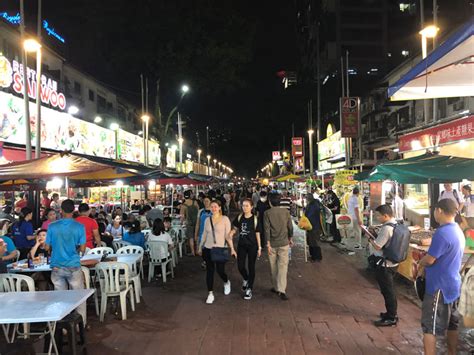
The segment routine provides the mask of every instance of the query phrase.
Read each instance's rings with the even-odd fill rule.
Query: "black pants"
[[[258,253],[258,246],[251,246],[241,245],[239,242],[238,246],[237,255],[238,269],[244,280],[248,281],[248,287],[252,290],[255,278],[255,265]],[[247,272],[246,264],[247,256],[248,258],[248,270]]]
[[[311,231],[307,231],[306,234],[306,239],[309,250],[311,257],[312,260],[317,261],[321,261],[322,259],[322,254],[321,249],[318,243],[318,239],[321,233],[322,232],[318,229],[312,229]]]
[[[206,248],[202,248],[202,254],[204,259],[206,263],[207,270],[206,275],[206,280],[208,291],[213,291],[214,280],[214,276],[215,270],[224,282],[228,282],[228,278],[225,272],[225,263],[216,263],[211,260],[211,250]]]
[[[334,242],[338,243],[341,242],[341,236],[339,230],[337,229],[336,222],[336,215],[337,214],[333,213],[333,221],[330,226],[330,233],[333,237]]]
[[[394,284],[393,279],[395,274],[397,270],[397,267],[386,267],[377,265],[375,271],[376,279],[379,285],[382,294],[384,298],[387,315],[388,318],[395,318],[397,315],[397,300],[394,288]]]

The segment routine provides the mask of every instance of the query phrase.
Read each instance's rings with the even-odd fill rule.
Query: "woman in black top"
[[[244,291],[243,299],[250,300],[252,297],[252,292],[255,275],[255,265],[257,257],[261,256],[260,224],[256,215],[252,214],[253,204],[252,199],[245,198],[242,203],[243,214],[241,214],[233,221],[233,228],[229,235],[232,237],[239,231],[239,239],[237,253],[237,259],[239,271],[243,278],[242,290]],[[247,256],[248,258],[248,272],[246,266]]]
[[[336,214],[340,214],[340,201],[335,192],[331,189],[330,188],[327,192],[326,202],[325,204],[331,211],[333,215],[333,219],[331,224],[330,227],[330,233],[333,237],[333,242],[338,243],[342,242],[341,241],[341,236],[339,230],[337,229],[336,222]]]

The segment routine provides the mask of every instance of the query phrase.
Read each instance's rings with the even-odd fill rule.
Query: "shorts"
[[[447,329],[449,331],[454,331],[458,330],[459,322],[459,314],[454,304],[455,303],[445,304],[444,302],[444,298],[440,289],[433,295],[425,294],[422,306],[422,312],[421,323],[423,334],[430,334],[438,336],[444,336]]]
[[[194,240],[195,234],[195,226],[188,225],[187,227],[186,225],[185,235],[187,240],[191,239]]]

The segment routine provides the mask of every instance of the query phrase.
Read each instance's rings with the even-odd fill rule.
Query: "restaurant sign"
[[[303,155],[303,138],[301,137],[293,137],[292,140],[292,156],[295,157],[302,157]]]
[[[360,105],[360,101],[358,97],[342,97],[340,100],[340,111],[341,129],[341,133],[342,137],[347,138],[358,138],[359,134],[359,123]]]
[[[348,186],[353,185],[357,182],[354,180],[354,176],[358,171],[356,170],[339,170],[335,172],[334,183],[338,185],[343,185]]]
[[[0,55],[0,87],[7,88],[11,87],[16,93],[22,96],[23,94],[23,72],[24,74],[23,65],[14,60],[11,62],[5,57]],[[58,91],[58,82],[42,74],[41,78],[40,99],[44,104],[49,105],[54,108],[58,108],[62,110],[66,109],[66,99],[64,94]],[[30,99],[36,99],[37,84],[36,81],[36,71],[27,67],[28,95]]]
[[[42,148],[60,151],[69,150],[76,153],[112,159],[115,159],[115,135],[114,131],[104,128],[83,120],[78,119],[66,113],[48,108],[42,106],[41,111],[41,136]],[[17,144],[25,145],[26,141],[25,132],[24,103],[23,99],[10,94],[0,92],[0,141]],[[36,104],[30,101],[30,115],[31,137],[32,146],[35,146],[36,140]]]
[[[450,122],[440,124],[430,128],[408,134],[400,137],[399,146],[399,151],[404,152],[412,150],[418,150],[430,148],[448,143],[474,138],[474,115],[470,115]]]

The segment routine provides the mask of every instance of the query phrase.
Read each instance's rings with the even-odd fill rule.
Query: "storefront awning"
[[[280,182],[284,182],[290,180],[295,180],[300,178],[300,176],[294,174],[291,174],[277,178],[277,181]]]
[[[471,159],[427,153],[423,155],[406,159],[398,160],[376,166],[365,180],[370,182],[388,180],[396,181],[400,183],[424,184],[430,182],[458,182],[464,179],[474,180],[474,159]]]
[[[413,68],[399,80],[388,88],[388,95],[392,101],[425,99],[447,97],[465,97],[474,95],[474,22],[470,21],[438,47],[422,61]]]

